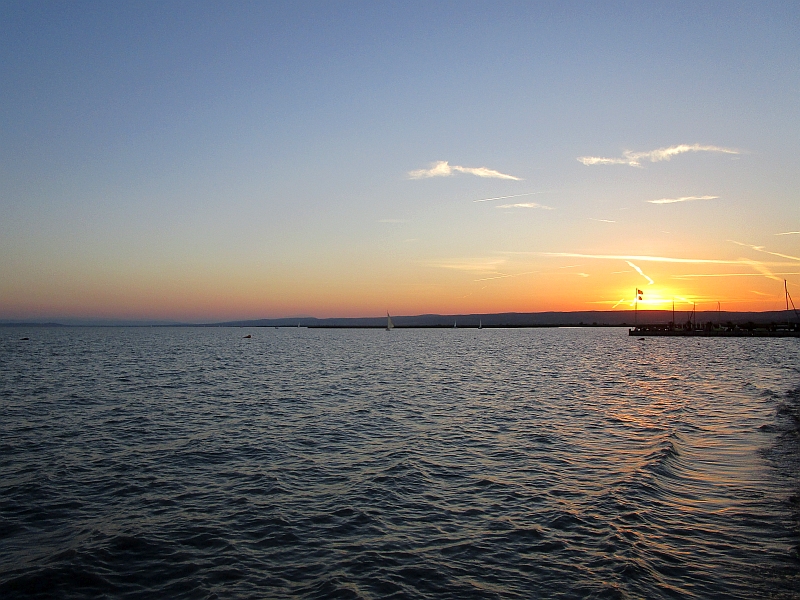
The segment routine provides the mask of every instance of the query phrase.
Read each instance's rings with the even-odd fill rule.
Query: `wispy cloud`
[[[648,276],[643,272],[641,268],[630,261],[626,260],[627,264],[637,271],[641,276],[648,280],[648,281],[650,285],[654,284],[654,281]]]
[[[455,165],[450,166],[448,161],[438,161],[430,165],[429,169],[421,169],[409,171],[407,176],[411,179],[420,179],[451,176],[456,172],[470,174],[484,178],[493,178],[519,181],[521,178],[483,167],[472,168]]]
[[[383,219],[379,219],[378,222],[380,223],[395,224],[399,224],[406,223],[407,221],[403,219],[397,219],[385,218]]]
[[[746,261],[741,259],[737,260],[708,259],[690,258],[680,258],[640,255],[624,255],[569,253],[544,252],[539,254],[546,256],[594,259],[619,260],[627,261],[632,260],[647,262],[682,263],[695,264],[741,264]]]
[[[477,282],[487,281],[499,279],[510,278],[526,275],[540,273],[540,271],[530,271],[526,272],[518,273],[511,274],[501,273],[497,275],[478,279],[474,280]]]
[[[746,247],[751,248],[752,250],[776,256],[784,258],[795,261],[800,261],[800,257],[773,252],[766,250],[764,246],[758,246],[744,243],[733,240],[727,240],[735,244]]]
[[[551,207],[547,206],[536,203],[517,203],[513,204],[505,204],[496,206],[495,208],[532,208],[548,210],[555,210]]]
[[[758,272],[760,273],[724,273],[702,274],[685,274],[672,276],[673,279],[686,279],[710,277],[761,277],[765,274]],[[800,275],[800,272],[781,272],[779,273],[774,273],[774,275]]]
[[[597,222],[612,223],[616,223],[616,221],[614,220],[603,219],[589,218],[589,220],[592,220]]]
[[[624,151],[622,157],[614,158],[587,156],[576,159],[585,165],[626,165],[636,167],[640,167],[642,162],[654,162],[668,161],[674,156],[689,152],[713,152],[731,154],[741,154],[738,150],[710,145],[689,144],[683,144],[642,152]]]
[[[496,197],[473,200],[473,202],[478,203],[498,200],[529,196],[534,195],[542,194],[546,192],[530,192],[532,193],[527,193],[511,195],[506,196]]]
[[[763,276],[776,281],[784,281],[775,275],[767,266],[760,262],[756,261],[747,261],[747,265],[748,264],[755,270],[762,274]]]
[[[425,263],[427,267],[474,272],[481,272],[485,273],[492,272],[496,273],[499,267],[506,263],[506,258],[481,258],[477,259],[464,259],[444,261],[429,262]]]
[[[788,232],[777,233],[773,235],[779,236],[792,235],[796,235],[800,234],[800,231],[790,231]]]
[[[720,196],[712,196],[709,195],[705,196],[691,196],[675,198],[665,198],[654,200],[649,200],[645,202],[655,204],[668,204],[684,202],[700,200],[707,200],[718,199]]]

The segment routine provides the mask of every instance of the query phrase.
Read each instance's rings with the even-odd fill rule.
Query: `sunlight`
[[[636,289],[643,292],[639,294],[638,307],[641,310],[665,310],[672,309],[674,301],[675,308],[680,307],[684,310],[687,305],[691,305],[701,300],[700,298],[689,295],[687,296],[685,292],[662,286],[648,286],[644,289],[640,287]],[[625,308],[632,308],[637,305],[637,300],[636,295],[632,296],[629,290],[625,295],[626,299],[616,304]]]

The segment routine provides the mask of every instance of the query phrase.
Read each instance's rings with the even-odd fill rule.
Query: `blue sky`
[[[800,102],[800,7],[795,3],[145,3],[6,3],[2,4],[0,189],[0,318],[75,316],[209,319],[265,316],[487,311],[609,308],[640,282],[661,287],[648,297],[710,302],[720,296],[732,307],[773,309],[782,299],[777,280],[799,284],[800,234],[775,235],[800,230]],[[554,255],[675,257],[746,262],[690,272],[678,263],[660,263],[653,285],[622,259],[560,257]],[[579,157],[624,158],[626,152],[646,156],[640,164],[584,164]],[[441,160],[456,168],[448,176],[412,178]],[[654,149],[691,148],[652,162]],[[516,178],[477,177],[478,167]]]

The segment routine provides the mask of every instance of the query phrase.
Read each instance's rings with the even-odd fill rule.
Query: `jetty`
[[[646,337],[650,336],[671,337],[759,337],[782,338],[800,338],[800,326],[796,325],[777,324],[755,325],[742,325],[722,326],[709,323],[699,327],[690,327],[676,326],[672,323],[662,325],[642,325],[629,330],[629,336]]]
[[[696,305],[689,314],[685,324],[675,324],[673,301],[673,319],[667,324],[648,324],[636,325],[628,331],[629,336],[645,337],[649,336],[670,337],[759,337],[782,338],[800,338],[800,316],[789,294],[786,279],[784,285],[786,304],[786,321],[763,323],[751,322],[736,324],[730,321],[723,324],[719,318],[716,323],[709,321],[698,324],[696,316]],[[790,301],[794,314],[795,322],[791,322]],[[641,299],[641,291],[637,290],[637,299]]]

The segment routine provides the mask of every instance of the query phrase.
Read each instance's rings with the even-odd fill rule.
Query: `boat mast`
[[[797,310],[795,306],[792,298],[788,291],[786,280],[784,280],[786,297],[787,301],[787,314],[788,312],[788,303],[791,302],[792,308],[799,323],[800,321],[800,315]],[[787,323],[788,321],[788,314],[787,316]]]
[[[639,287],[635,288],[635,329],[638,325],[638,288]]]
[[[784,278],[785,297],[786,305],[787,325],[791,324],[790,323],[789,314],[788,309],[789,311],[789,297],[787,284],[787,280],[785,279]]]

